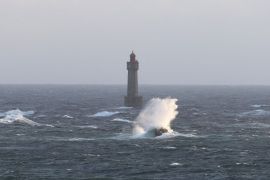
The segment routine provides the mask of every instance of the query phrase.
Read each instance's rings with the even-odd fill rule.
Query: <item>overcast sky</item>
[[[264,0],[0,0],[0,83],[28,83],[103,84],[125,84],[127,78],[126,63],[129,59],[129,54],[134,50],[140,63],[139,79],[142,84],[225,84],[229,85],[244,84],[255,84],[270,85],[270,0]]]

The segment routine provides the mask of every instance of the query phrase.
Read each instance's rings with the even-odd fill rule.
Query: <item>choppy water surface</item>
[[[132,126],[141,109],[123,107],[123,97],[126,91],[125,86],[7,86],[1,85],[0,90],[0,179],[88,179],[97,178],[120,179],[255,179],[269,179],[270,175],[270,87],[243,87],[151,86],[141,86],[141,93],[147,101],[156,96],[164,98],[168,96],[178,99],[178,115],[171,125],[174,132],[160,138],[133,138],[132,133]]]

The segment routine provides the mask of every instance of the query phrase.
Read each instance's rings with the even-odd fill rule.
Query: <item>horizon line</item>
[[[0,83],[0,87],[2,85],[68,85],[73,86],[80,85],[84,85],[101,86],[127,86],[127,84],[113,83],[112,84],[106,83],[102,84],[100,83]],[[270,84],[160,84],[142,83],[144,84],[139,84],[139,86],[270,86]]]

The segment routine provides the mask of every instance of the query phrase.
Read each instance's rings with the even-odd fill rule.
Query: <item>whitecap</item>
[[[165,146],[167,147],[163,147],[163,149],[174,150],[178,148],[171,146]]]
[[[263,104],[259,105],[261,104],[253,104],[255,105],[251,105],[251,107],[256,108],[266,107],[270,107],[270,105]]]
[[[4,113],[1,113],[5,115],[4,118],[0,119],[0,123],[5,124],[9,124],[18,123],[27,124],[33,126],[45,126],[54,127],[54,126],[47,124],[41,124],[31,120],[23,116],[28,116],[34,114],[34,111],[22,111],[18,109],[14,110],[8,111]]]
[[[121,113],[117,111],[116,112],[102,111],[103,112],[99,112],[95,114],[88,116],[91,117],[108,117]]]
[[[12,110],[2,113],[0,113],[0,117],[8,116],[8,115],[10,116],[15,115],[19,115],[17,114],[24,116],[29,116],[34,114],[34,111],[22,111],[18,109],[14,110]]]
[[[155,137],[158,139],[161,139],[172,138],[180,136],[180,137],[193,138],[197,138],[201,137],[191,133],[184,134],[186,133],[180,133],[173,131],[171,132],[165,133],[160,136]]]
[[[82,126],[75,126],[82,129],[87,128],[98,129],[98,127],[94,125],[86,125]]]
[[[172,132],[165,133],[160,136],[155,136],[157,137],[151,136],[150,137],[147,133],[143,134],[136,135],[132,134],[124,133],[120,133],[116,136],[108,138],[108,139],[121,140],[141,139],[154,139],[152,140],[167,139],[174,138],[180,136],[187,138],[201,138],[204,136],[199,136],[192,134],[187,134],[179,133],[174,131]],[[176,147],[172,147],[168,146],[169,147],[164,147],[164,149],[176,149]]]
[[[175,162],[173,163],[171,163],[170,166],[181,166],[183,164]]]
[[[135,135],[133,133],[133,136],[130,136],[130,138],[135,139],[168,139],[178,137],[178,136],[188,138],[200,138],[203,136],[198,136],[194,134],[188,133],[187,134],[175,132],[175,131],[172,130],[159,136],[156,136],[156,137],[151,134],[149,136],[149,133],[145,132],[147,133]]]
[[[191,133],[184,134],[186,133],[178,133],[175,135],[179,136],[191,138],[195,138],[202,137]]]
[[[41,124],[41,126],[54,127],[56,126],[49,124]]]
[[[100,157],[102,155],[96,154],[84,154],[84,156],[96,157]]]
[[[96,139],[88,138],[71,138],[67,140],[70,141],[92,141]]]
[[[73,117],[69,115],[65,115],[61,117],[64,117],[62,118],[73,119]]]
[[[16,134],[16,136],[25,136],[25,134]]]
[[[128,120],[124,119],[116,118],[110,121],[124,122],[129,123],[133,123],[133,121]]]

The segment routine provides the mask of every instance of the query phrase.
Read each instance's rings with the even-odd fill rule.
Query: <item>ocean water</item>
[[[270,87],[240,86],[141,86],[140,90],[146,102],[155,97],[165,98],[169,97],[178,99],[177,104],[179,113],[171,124],[172,133],[166,136],[137,138],[133,136],[134,121],[143,109],[123,107],[123,98],[127,89],[123,86],[51,85],[0,85],[0,179],[139,179],[237,179],[270,179]]]

